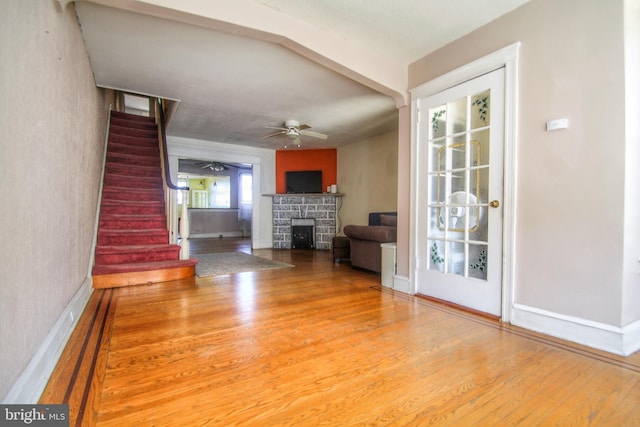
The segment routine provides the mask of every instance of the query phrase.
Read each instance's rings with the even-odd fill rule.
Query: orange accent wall
[[[285,172],[293,171],[322,170],[323,191],[326,191],[326,187],[336,183],[337,177],[337,149],[320,149],[316,150],[276,150],[276,193],[281,194],[286,193]]]

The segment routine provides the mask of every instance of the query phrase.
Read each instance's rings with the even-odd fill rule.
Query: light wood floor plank
[[[258,255],[296,265],[292,268],[186,280],[115,290],[107,340],[97,347],[105,361],[99,358],[93,378],[93,394],[87,403],[95,409],[95,418],[84,418],[85,425],[112,426],[177,425],[335,426],[354,425],[640,425],[640,355],[623,358],[543,336],[380,287],[379,276],[351,268],[348,263],[334,264],[329,252],[259,250]],[[233,242],[200,241],[192,246],[196,253],[233,250]],[[64,375],[59,375],[46,396],[52,404],[59,396]],[[239,249],[247,251],[246,242],[240,242]],[[78,414],[73,403],[72,418]]]

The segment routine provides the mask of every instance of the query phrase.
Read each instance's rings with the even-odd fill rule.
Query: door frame
[[[418,143],[417,138],[418,108],[418,100],[432,95],[502,67],[505,67],[505,81],[504,156],[504,178],[502,248],[503,252],[502,261],[502,321],[510,323],[515,284],[516,215],[517,153],[518,80],[518,64],[520,41],[474,61],[410,90],[411,101],[411,180],[410,215],[410,258],[409,275],[411,293],[417,293],[417,247],[419,243],[417,235],[417,207],[422,203],[418,178]]]

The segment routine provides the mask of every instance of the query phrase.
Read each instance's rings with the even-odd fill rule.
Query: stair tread
[[[164,207],[164,202],[159,200],[122,200],[106,199],[102,201],[102,205],[111,205],[115,206],[126,205],[131,205],[135,206],[139,205],[144,206],[159,206]]]
[[[157,133],[157,127],[142,128],[126,126],[126,123],[111,123],[110,126],[110,130],[125,131],[138,131],[143,134]]]
[[[112,184],[110,185],[108,184],[103,187],[103,191],[116,191],[120,192],[143,193],[147,193],[151,191],[155,191],[159,193],[158,189],[152,188],[141,188],[133,187],[135,188],[129,187],[123,187]]]
[[[156,125],[155,121],[144,121],[132,119],[131,117],[125,117],[113,116],[111,122],[111,124],[128,127],[132,127],[144,129],[157,129],[157,125]]]
[[[132,179],[133,175],[129,174],[126,170],[117,170],[113,171],[105,171],[105,177],[114,178]],[[162,180],[162,176],[158,173],[157,175],[135,176],[135,180]],[[160,171],[160,168],[157,168],[157,171]],[[152,168],[154,167],[149,167]]]
[[[142,179],[137,181],[137,188],[152,190],[152,189],[161,190],[163,182],[160,178],[153,178],[151,179]],[[125,177],[112,177],[106,176],[104,187],[118,186],[121,188],[130,188],[130,186],[126,186],[128,181],[129,181],[133,178]]]
[[[132,169],[132,166],[127,164],[123,164],[119,162],[112,160],[107,160],[106,165],[106,169],[112,168],[115,169],[122,169],[127,170]],[[138,165],[134,168],[137,169],[147,169],[152,170],[161,169],[160,166],[156,165],[146,165],[142,164],[144,165]]]
[[[145,122],[154,122],[155,120],[153,117],[127,113],[119,111],[115,111],[111,110],[111,116],[114,117],[126,119],[134,121]]]
[[[109,136],[109,145],[116,145],[119,147],[127,147],[152,148],[159,149],[158,143],[158,139],[154,137],[145,137],[125,135],[113,134]]]
[[[137,159],[144,160],[155,159],[159,157],[159,152],[153,153],[125,153],[117,151],[107,151],[107,157],[125,159],[130,159],[128,160]]]
[[[160,151],[158,147],[150,147],[129,145],[110,143],[110,146],[108,150],[108,154],[127,154],[145,156],[158,156]]]
[[[136,252],[151,251],[174,250],[181,248],[179,245],[171,244],[167,243],[165,244],[151,244],[129,245],[101,245],[96,247],[96,253],[104,254]]]
[[[144,213],[140,214],[124,213],[107,213],[100,217],[103,219],[107,218],[116,219],[132,219],[136,220],[141,219],[164,219],[165,216],[164,213],[160,214],[161,213]]]
[[[139,229],[105,229],[101,228],[98,232],[99,233],[111,235],[126,235],[130,234],[137,235],[155,235],[166,234],[168,233],[166,229],[159,228]]]
[[[156,138],[151,138],[135,137],[131,137],[124,135],[118,135],[118,138],[109,141],[109,148],[135,148],[147,150],[152,150],[159,151],[159,146]]]

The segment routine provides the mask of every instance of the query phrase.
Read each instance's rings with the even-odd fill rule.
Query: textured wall
[[[410,86],[414,87],[517,41],[522,43],[520,53],[517,158],[517,202],[515,302],[547,311],[612,325],[620,325],[623,239],[625,168],[623,0],[533,0],[522,7],[412,64],[409,69]],[[553,132],[545,132],[545,121],[564,117],[569,119],[569,129]]]
[[[31,359],[63,310],[87,277],[90,259],[107,116],[104,95],[95,86],[73,5],[59,12],[54,1],[6,0],[0,4],[0,90],[3,99],[0,103],[0,208],[0,340],[3,349],[0,353],[0,397],[5,396]]]
[[[368,221],[368,213],[376,211],[396,211],[398,199],[398,133],[394,131],[372,138],[343,146],[338,149],[338,177],[339,191],[345,194],[343,205],[339,213],[342,225],[355,224],[366,225]]]

